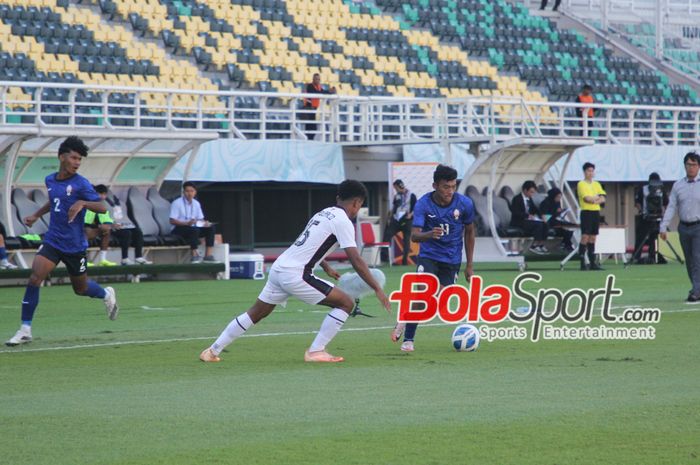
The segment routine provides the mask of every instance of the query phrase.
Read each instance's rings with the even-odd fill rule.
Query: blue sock
[[[39,299],[39,287],[30,285],[27,285],[24,297],[22,303],[22,316],[21,314],[22,323],[27,325],[31,325],[35,311],[38,305]]]
[[[417,323],[407,323],[405,328],[404,337],[404,341],[413,341],[415,337],[415,335],[418,325]]]
[[[106,295],[106,291],[99,285],[93,280],[88,280],[88,287],[86,295],[92,298],[99,298],[103,299]]]
[[[8,255],[7,256],[6,248],[4,247],[0,247],[0,260],[4,260],[7,259]]]

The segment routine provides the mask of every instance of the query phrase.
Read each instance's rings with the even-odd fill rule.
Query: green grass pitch
[[[451,326],[427,326],[419,329],[414,354],[404,354],[388,339],[393,316],[383,314],[373,297],[363,298],[363,310],[378,317],[350,319],[329,349],[347,359],[345,363],[329,366],[302,363],[303,355],[326,311],[293,300],[228,348],[221,363],[204,365],[196,358],[233,317],[248,307],[265,281],[212,281],[115,284],[122,310],[117,322],[107,321],[101,302],[73,296],[69,285],[43,288],[34,326],[35,342],[21,348],[0,348],[0,464],[144,464],[510,464],[523,465],[614,464],[700,464],[700,307],[683,303],[689,284],[683,267],[673,263],[664,266],[638,266],[627,269],[609,264],[625,294],[612,302],[617,306],[659,307],[663,312],[655,341],[513,341],[483,342],[476,353],[458,353],[450,348]],[[546,287],[602,287],[607,273],[559,271],[556,264],[538,264]],[[22,288],[4,288],[0,290],[0,336],[5,340],[17,330]],[[487,284],[512,282],[517,273],[510,269],[476,268]],[[388,290],[396,289],[403,268],[386,269]]]

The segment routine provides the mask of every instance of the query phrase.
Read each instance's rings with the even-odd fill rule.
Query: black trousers
[[[391,242],[392,238],[399,232],[403,232],[403,249],[402,264],[407,265],[411,245],[410,240],[412,224],[412,220],[404,220],[398,221],[392,216],[384,231],[383,242]],[[382,248],[381,253],[381,257],[382,261],[388,261],[388,250]]]
[[[199,247],[199,238],[205,238],[205,243],[207,247],[212,247],[214,243],[215,230],[214,226],[206,227],[202,227],[182,226],[178,225],[173,229],[172,233],[183,238],[193,251]]]
[[[572,230],[566,229],[562,227],[567,225],[571,226],[571,223],[567,223],[552,219],[550,219],[548,227],[552,229],[556,237],[562,237],[562,245],[568,249],[573,248],[572,238],[574,234]]]
[[[544,241],[547,239],[548,231],[548,226],[546,222],[542,221],[529,220],[525,220],[522,226],[524,233],[529,236],[533,236],[535,241]]]
[[[544,10],[546,7],[548,3],[548,0],[541,0],[541,5],[540,10]],[[557,11],[559,6],[560,6],[561,0],[556,0],[555,3],[555,5],[553,9],[555,11]]]
[[[137,258],[142,257],[143,242],[143,234],[140,228],[136,227],[137,228],[123,229],[112,229],[110,234],[118,240],[121,250],[122,259],[128,258],[128,250],[130,246],[133,246],[135,250],[135,257]]]
[[[318,124],[316,122],[316,110],[312,107],[308,107],[304,106],[303,109],[304,113],[299,115],[300,120],[311,121],[305,124],[305,133],[308,140],[315,140],[316,132],[318,128]]]

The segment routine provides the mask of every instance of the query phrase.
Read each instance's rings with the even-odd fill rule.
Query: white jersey
[[[304,269],[311,270],[321,261],[338,247],[342,248],[357,247],[355,237],[355,228],[344,209],[337,207],[329,207],[315,214],[309,221],[305,229],[297,239],[273,264],[272,269],[281,269],[285,270],[294,269]]]

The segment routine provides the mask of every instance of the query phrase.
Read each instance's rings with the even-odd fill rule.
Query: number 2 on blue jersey
[[[53,200],[55,204],[54,211],[56,212],[60,212],[60,198],[54,198]]]

